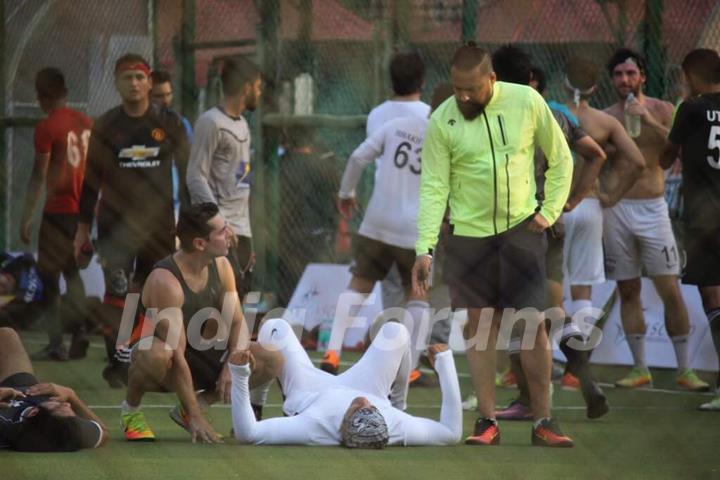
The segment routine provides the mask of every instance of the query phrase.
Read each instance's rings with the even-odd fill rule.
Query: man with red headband
[[[87,157],[86,173],[81,193],[79,222],[74,244],[76,259],[90,248],[90,229],[97,202],[100,195],[97,223],[99,256],[105,279],[104,315],[106,344],[110,364],[102,374],[112,387],[118,387],[127,379],[126,358],[116,353],[117,330],[127,292],[139,292],[152,266],[161,259],[173,253],[175,241],[175,222],[173,208],[172,166],[175,161],[180,173],[180,192],[181,204],[188,204],[184,181],[189,149],[187,137],[179,115],[166,108],[151,104],[149,94],[152,87],[149,63],[141,56],[133,53],[120,56],[115,65],[115,85],[123,104],[108,111],[98,119],[92,131]]]

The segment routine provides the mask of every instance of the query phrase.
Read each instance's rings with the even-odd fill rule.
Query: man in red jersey
[[[29,246],[34,213],[41,196],[43,183],[48,189],[40,228],[38,246],[38,265],[45,287],[44,303],[45,307],[45,319],[49,340],[49,345],[32,357],[36,360],[66,360],[69,354],[63,343],[61,323],[59,313],[60,298],[59,291],[60,273],[65,277],[68,295],[77,323],[74,329],[69,358],[81,358],[85,356],[88,345],[80,308],[84,301],[85,293],[74,257],[73,241],[77,226],[80,194],[85,168],[86,156],[92,124],[91,118],[82,113],[67,107],[67,90],[62,72],[55,68],[45,68],[38,72],[36,78],[36,91],[40,107],[49,116],[36,126],[34,139],[35,149],[35,160],[32,174],[26,195],[20,230],[20,239]]]

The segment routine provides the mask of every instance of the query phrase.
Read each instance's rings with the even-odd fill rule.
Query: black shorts
[[[479,238],[451,235],[448,240],[445,278],[448,284],[453,308],[483,308],[487,307],[520,309],[531,307],[542,311],[546,304],[545,294],[547,237],[545,233],[533,233],[527,227],[527,221],[496,236]]]
[[[100,264],[103,270],[107,296],[120,298],[124,299],[128,291],[131,279],[140,289],[155,264],[175,251],[175,233],[173,225],[154,226],[153,230],[139,231],[121,222],[109,222],[98,219],[98,232]]]
[[[353,256],[354,260],[350,270],[355,276],[374,281],[379,281],[385,279],[393,264],[396,264],[403,284],[405,286],[411,285],[411,273],[416,257],[414,250],[394,246],[357,234],[352,240]]]
[[[185,358],[188,364],[191,374],[195,391],[199,390],[214,391],[216,387],[216,383],[224,365],[224,358],[227,352],[226,350],[218,350],[213,348],[203,351],[196,350],[188,346],[185,351]]]
[[[695,285],[699,287],[720,286],[720,229],[700,229],[686,228],[684,241],[687,257],[687,261],[682,278],[682,283],[686,284]]]
[[[546,230],[547,240],[546,267],[546,279],[559,283],[563,282],[563,258],[564,240],[564,225],[556,224]]]
[[[38,250],[38,268],[45,276],[62,274],[71,275],[76,274],[78,270],[74,256],[74,248],[73,244],[75,235],[77,229],[78,215],[74,214],[50,214],[44,213],[42,219],[39,233]]]
[[[220,350],[213,348],[206,350],[197,350],[190,345],[187,345],[185,351],[185,358],[189,368],[193,382],[193,386],[195,391],[199,390],[214,391],[216,387],[216,383],[223,368],[227,350],[224,349]],[[128,347],[131,351],[138,347],[140,339]]]
[[[252,285],[252,276],[254,264],[253,255],[252,238],[243,236],[237,236],[237,246],[234,248],[230,248],[227,257],[232,267],[235,276],[236,288],[239,298],[243,301],[246,295],[251,291]]]
[[[30,387],[35,385],[39,383],[34,375],[30,373],[24,372],[20,372],[11,375],[1,381],[0,382],[0,388],[11,388],[18,389]]]

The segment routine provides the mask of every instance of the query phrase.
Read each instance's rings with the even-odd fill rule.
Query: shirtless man
[[[708,384],[700,380],[688,364],[688,339],[689,325],[688,314],[678,284],[679,258],[664,196],[664,180],[663,171],[659,164],[659,157],[672,122],[673,104],[647,96],[641,91],[646,79],[645,60],[631,49],[617,49],[606,66],[620,100],[604,111],[623,123],[626,113],[641,117],[641,134],[634,140],[645,159],[646,170],[621,197],[610,196],[604,200],[605,269],[608,277],[617,281],[621,302],[621,317],[626,336],[635,364],[628,376],[616,382],[617,386],[634,388],[652,384],[652,378],[645,362],[645,337],[646,327],[640,298],[642,273],[647,275],[652,281],[664,305],[666,330],[672,341],[678,364],[677,385],[688,390],[703,391],[708,389]],[[631,92],[636,99],[628,103],[627,98]]]
[[[602,207],[614,206],[642,174],[645,162],[640,151],[625,131],[621,123],[611,116],[590,106],[589,100],[596,90],[596,84],[600,69],[594,62],[576,57],[567,62],[565,86],[567,93],[566,101],[562,105],[569,117],[577,120],[583,130],[605,149],[613,152],[612,169],[621,180],[615,184],[611,191],[599,193],[596,187],[580,201],[576,208],[564,215],[565,225],[564,261],[570,285],[571,302],[567,313],[571,318],[580,312],[592,307],[591,299],[592,285],[603,283],[605,279],[603,248]],[[586,161],[579,157],[576,162]],[[585,169],[576,168],[577,172]]]

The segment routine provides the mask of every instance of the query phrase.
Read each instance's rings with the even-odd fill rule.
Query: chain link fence
[[[365,116],[371,108],[392,95],[386,67],[395,50],[418,49],[428,67],[423,97],[427,102],[435,85],[448,80],[448,60],[461,41],[472,39],[491,50],[510,42],[528,51],[548,75],[548,98],[563,100],[563,66],[572,54],[586,55],[603,65],[617,46],[628,45],[648,57],[648,94],[675,102],[679,99],[679,63],[688,51],[699,46],[720,49],[720,8],[714,0],[546,0],[124,0],[6,0],[2,2],[3,34],[2,60],[4,83],[0,183],[3,189],[2,240],[5,250],[23,250],[18,237],[20,215],[33,161],[33,126],[42,115],[35,101],[34,74],[45,66],[57,66],[66,74],[70,105],[95,117],[119,102],[112,83],[112,64],[125,51],[136,51],[152,59],[153,66],[173,73],[177,109],[192,121],[220,98],[219,71],[224,57],[243,55],[262,65],[267,85],[262,107],[248,116],[253,129],[253,183],[252,206],[254,241],[258,256],[257,287],[277,293],[279,304],[286,304],[307,262],[346,262],[349,258],[347,231],[355,231],[359,217],[346,226],[334,210],[334,195],[348,156],[365,137]],[[591,104],[602,109],[616,100],[608,74],[603,74]],[[365,201],[372,188],[373,171],[367,171],[358,194]]]

